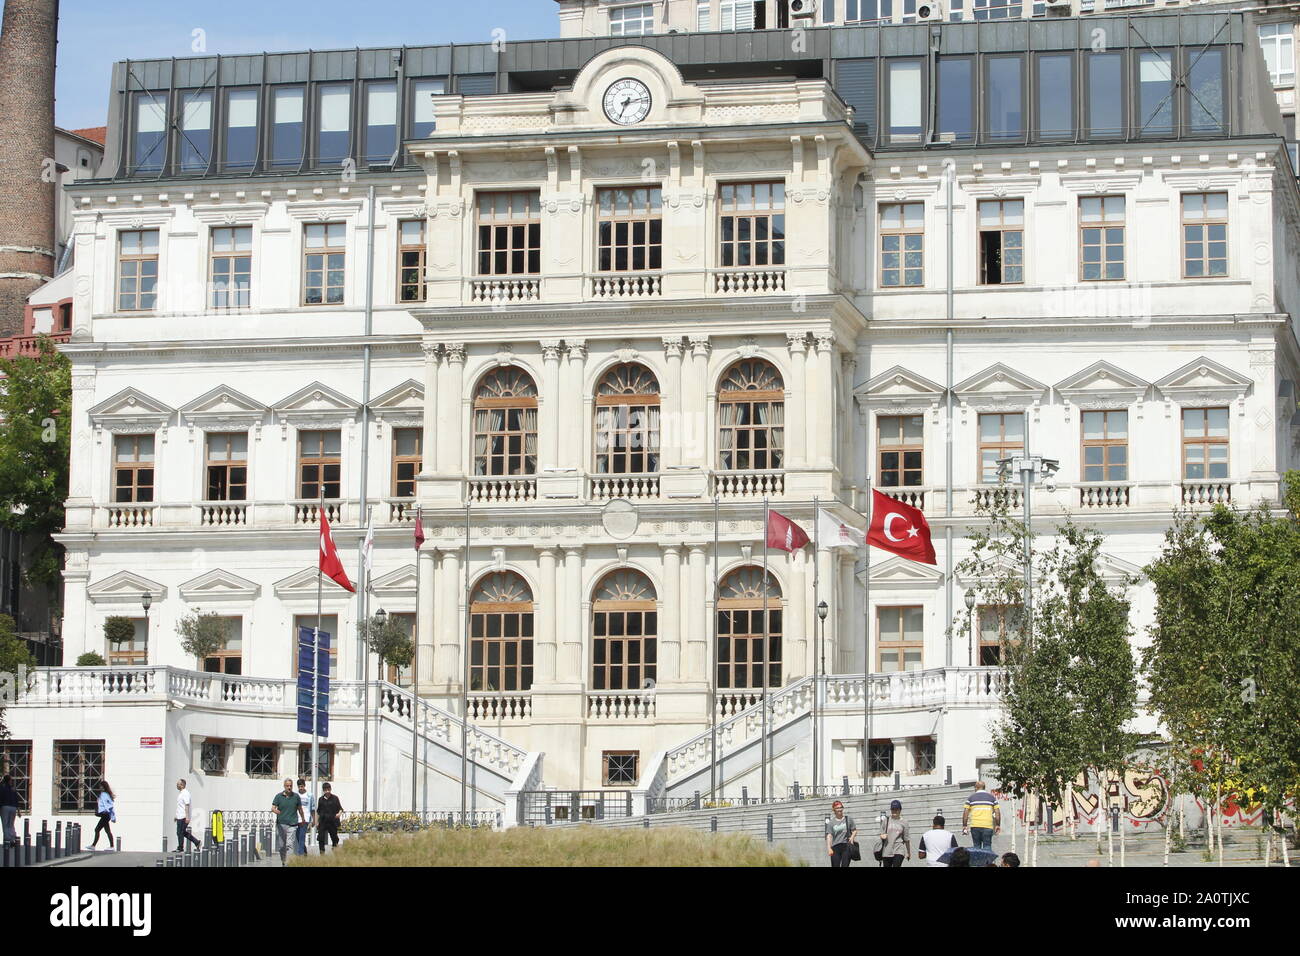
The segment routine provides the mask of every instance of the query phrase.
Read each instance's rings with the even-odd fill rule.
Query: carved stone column
[[[833,468],[833,420],[835,416],[832,363],[834,348],[834,335],[828,332],[814,334],[816,353],[816,388],[812,396],[815,406],[815,429],[810,431],[808,462],[819,469]]]
[[[440,694],[458,694],[462,677],[459,652],[462,628],[460,616],[461,595],[463,591],[459,549],[452,548],[441,552],[441,566],[435,574],[435,586],[438,592],[436,613],[437,645],[435,650],[433,680]]]
[[[464,380],[465,346],[461,343],[449,343],[445,345],[446,374],[441,375],[443,394],[439,403],[439,427],[436,434],[439,445],[437,459],[442,473],[459,476],[464,474],[464,463],[466,459],[465,436],[465,421],[471,402],[465,394]]]
[[[562,404],[559,409],[559,421],[564,423],[558,434],[558,466],[581,471],[584,467],[582,457],[583,439],[589,424],[582,419],[585,390],[585,367],[587,356],[587,347],[585,341],[567,341],[567,356],[561,380]]]
[[[786,335],[790,358],[791,374],[788,389],[794,400],[785,412],[785,463],[787,468],[799,468],[807,463],[807,436],[809,429],[811,403],[806,380],[807,332],[790,332]]]
[[[683,464],[693,465],[706,469],[713,467],[711,453],[711,423],[713,418],[709,413],[711,394],[708,383],[708,359],[711,348],[708,335],[691,335],[689,339],[691,350],[689,370],[683,370]]]
[[[419,656],[416,692],[420,692],[430,687],[435,679],[437,648],[436,627],[437,623],[435,593],[436,584],[437,554],[435,548],[427,543],[417,554],[418,632],[416,636]]]
[[[561,353],[561,344],[559,340],[547,340],[541,342],[543,362],[543,380],[541,384],[539,439],[541,456],[540,467],[542,471],[554,468],[558,463],[562,394],[559,381],[559,368]]]
[[[680,337],[671,338],[665,337],[663,343],[668,371],[666,379],[661,386],[662,417],[661,424],[661,469],[683,464],[683,449],[687,436],[684,428],[682,367],[683,345]]]
[[[535,605],[536,641],[534,656],[534,683],[550,683],[556,679],[557,661],[556,632],[556,618],[558,607],[556,583],[556,549],[552,547],[537,547],[540,589],[539,600]]]
[[[439,397],[440,372],[442,363],[441,347],[435,343],[425,342],[422,346],[425,363],[424,413],[423,418],[421,475],[430,476],[438,473]]]
[[[702,543],[689,544],[687,619],[686,637],[687,641],[683,679],[690,682],[707,682],[708,657],[707,652],[709,630],[706,626],[706,601],[709,591],[706,578],[706,545]]]
[[[664,545],[663,550],[663,575],[665,591],[663,598],[664,613],[659,614],[658,683],[665,684],[681,679],[681,660],[682,654],[679,609],[681,605],[681,548],[676,545]]]
[[[562,683],[582,684],[584,678],[582,663],[583,659],[582,648],[587,635],[583,613],[582,574],[583,550],[579,547],[565,549],[562,595],[558,603],[557,622],[560,623],[558,681]]]

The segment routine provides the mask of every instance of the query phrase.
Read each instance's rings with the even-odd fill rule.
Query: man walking
[[[307,854],[306,843],[307,834],[310,827],[316,823],[316,804],[315,795],[307,792],[305,779],[300,777],[297,781],[298,794],[305,816],[305,821],[297,824],[295,854],[304,856]]]
[[[919,841],[918,858],[927,860],[927,865],[931,867],[948,867],[945,863],[939,862],[939,858],[950,849],[957,848],[959,844],[954,835],[945,830],[945,818],[941,815],[936,815],[932,821],[932,829],[924,834]]]
[[[202,843],[193,836],[191,829],[192,796],[187,789],[187,780],[179,779],[176,784],[177,796],[174,817],[177,847],[175,852],[180,853],[185,849],[185,840],[193,844],[196,849],[202,849]]]
[[[0,819],[3,823],[3,837],[5,845],[18,845],[18,838],[15,826],[15,820],[17,816],[19,807],[19,797],[17,791],[13,786],[11,775],[5,774],[0,785]]]
[[[272,809],[276,816],[276,821],[279,838],[279,853],[283,865],[285,865],[290,843],[294,838],[297,826],[305,820],[301,799],[298,793],[294,792],[292,779],[284,779],[284,789],[273,800]]]
[[[962,821],[963,833],[969,832],[972,838],[972,848],[992,851],[992,841],[995,833],[1000,833],[1000,809],[996,798],[986,788],[985,781],[977,781],[976,791],[969,796],[965,804]]]
[[[331,839],[333,848],[337,849],[339,844],[338,833],[338,827],[343,810],[339,798],[332,794],[331,784],[327,782],[321,785],[323,792],[316,806],[317,830],[317,838],[320,854],[324,855],[327,836]]]
[[[905,853],[907,860],[911,859],[910,835],[908,825],[901,818],[902,804],[897,798],[890,804],[890,816],[885,822],[881,836],[883,843],[881,854],[882,867],[902,867]]]

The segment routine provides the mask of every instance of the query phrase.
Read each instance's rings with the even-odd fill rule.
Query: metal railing
[[[631,790],[607,791],[524,791],[520,793],[521,824],[532,826],[560,823],[575,823],[633,816],[633,795]]]

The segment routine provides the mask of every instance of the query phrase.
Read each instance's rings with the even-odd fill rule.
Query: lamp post
[[[818,789],[820,785],[820,753],[822,746],[822,720],[824,708],[822,702],[823,675],[825,670],[824,657],[825,638],[824,633],[829,607],[825,600],[821,600],[816,607],[819,623],[819,647],[818,666],[814,684],[813,762],[813,782],[814,794],[819,796]]]
[[[367,685],[363,689],[363,700],[367,702],[363,718],[363,738],[368,742],[370,732],[369,723],[369,686],[368,688],[370,643],[368,639],[362,651],[367,655],[366,673]],[[380,606],[373,615],[373,621],[376,629],[382,629],[387,621],[387,612]],[[376,668],[376,689],[381,686],[380,682],[384,679],[381,668],[385,662],[381,657]],[[362,780],[363,800],[371,789],[371,782],[368,778]],[[379,724],[377,702],[376,709],[376,723]],[[365,777],[369,776],[369,768],[367,764]],[[379,762],[377,758],[374,763],[378,766]],[[376,748],[379,741],[376,737]]]
[[[1044,486],[1049,492],[1055,489],[1053,477],[1059,469],[1059,461],[1038,455],[1023,454],[998,460],[999,477],[1010,477],[1012,473],[1018,473],[1021,483],[1021,494],[1025,532],[1023,557],[1025,588],[1023,602],[1023,634],[1027,637],[1032,634],[1032,556],[1029,532],[1032,518],[1031,489],[1036,477],[1044,478]]]
[[[975,591],[973,589],[967,589],[964,596],[965,604],[968,611],[968,666],[973,666],[973,643],[974,621],[974,609],[976,601]]]
[[[149,631],[149,612],[152,602],[152,596],[150,592],[143,592],[141,595],[141,605],[144,611],[146,627],[145,628],[145,638],[146,656],[150,636]]]

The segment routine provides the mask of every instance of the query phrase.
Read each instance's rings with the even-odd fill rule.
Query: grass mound
[[[771,849],[751,836],[740,834],[716,835],[683,828],[647,830],[583,826],[560,829],[518,827],[503,831],[480,829],[438,829],[409,834],[374,834],[350,839],[329,855],[291,858],[291,865],[314,867],[346,866],[351,867],[623,867],[794,866],[784,850]]]

